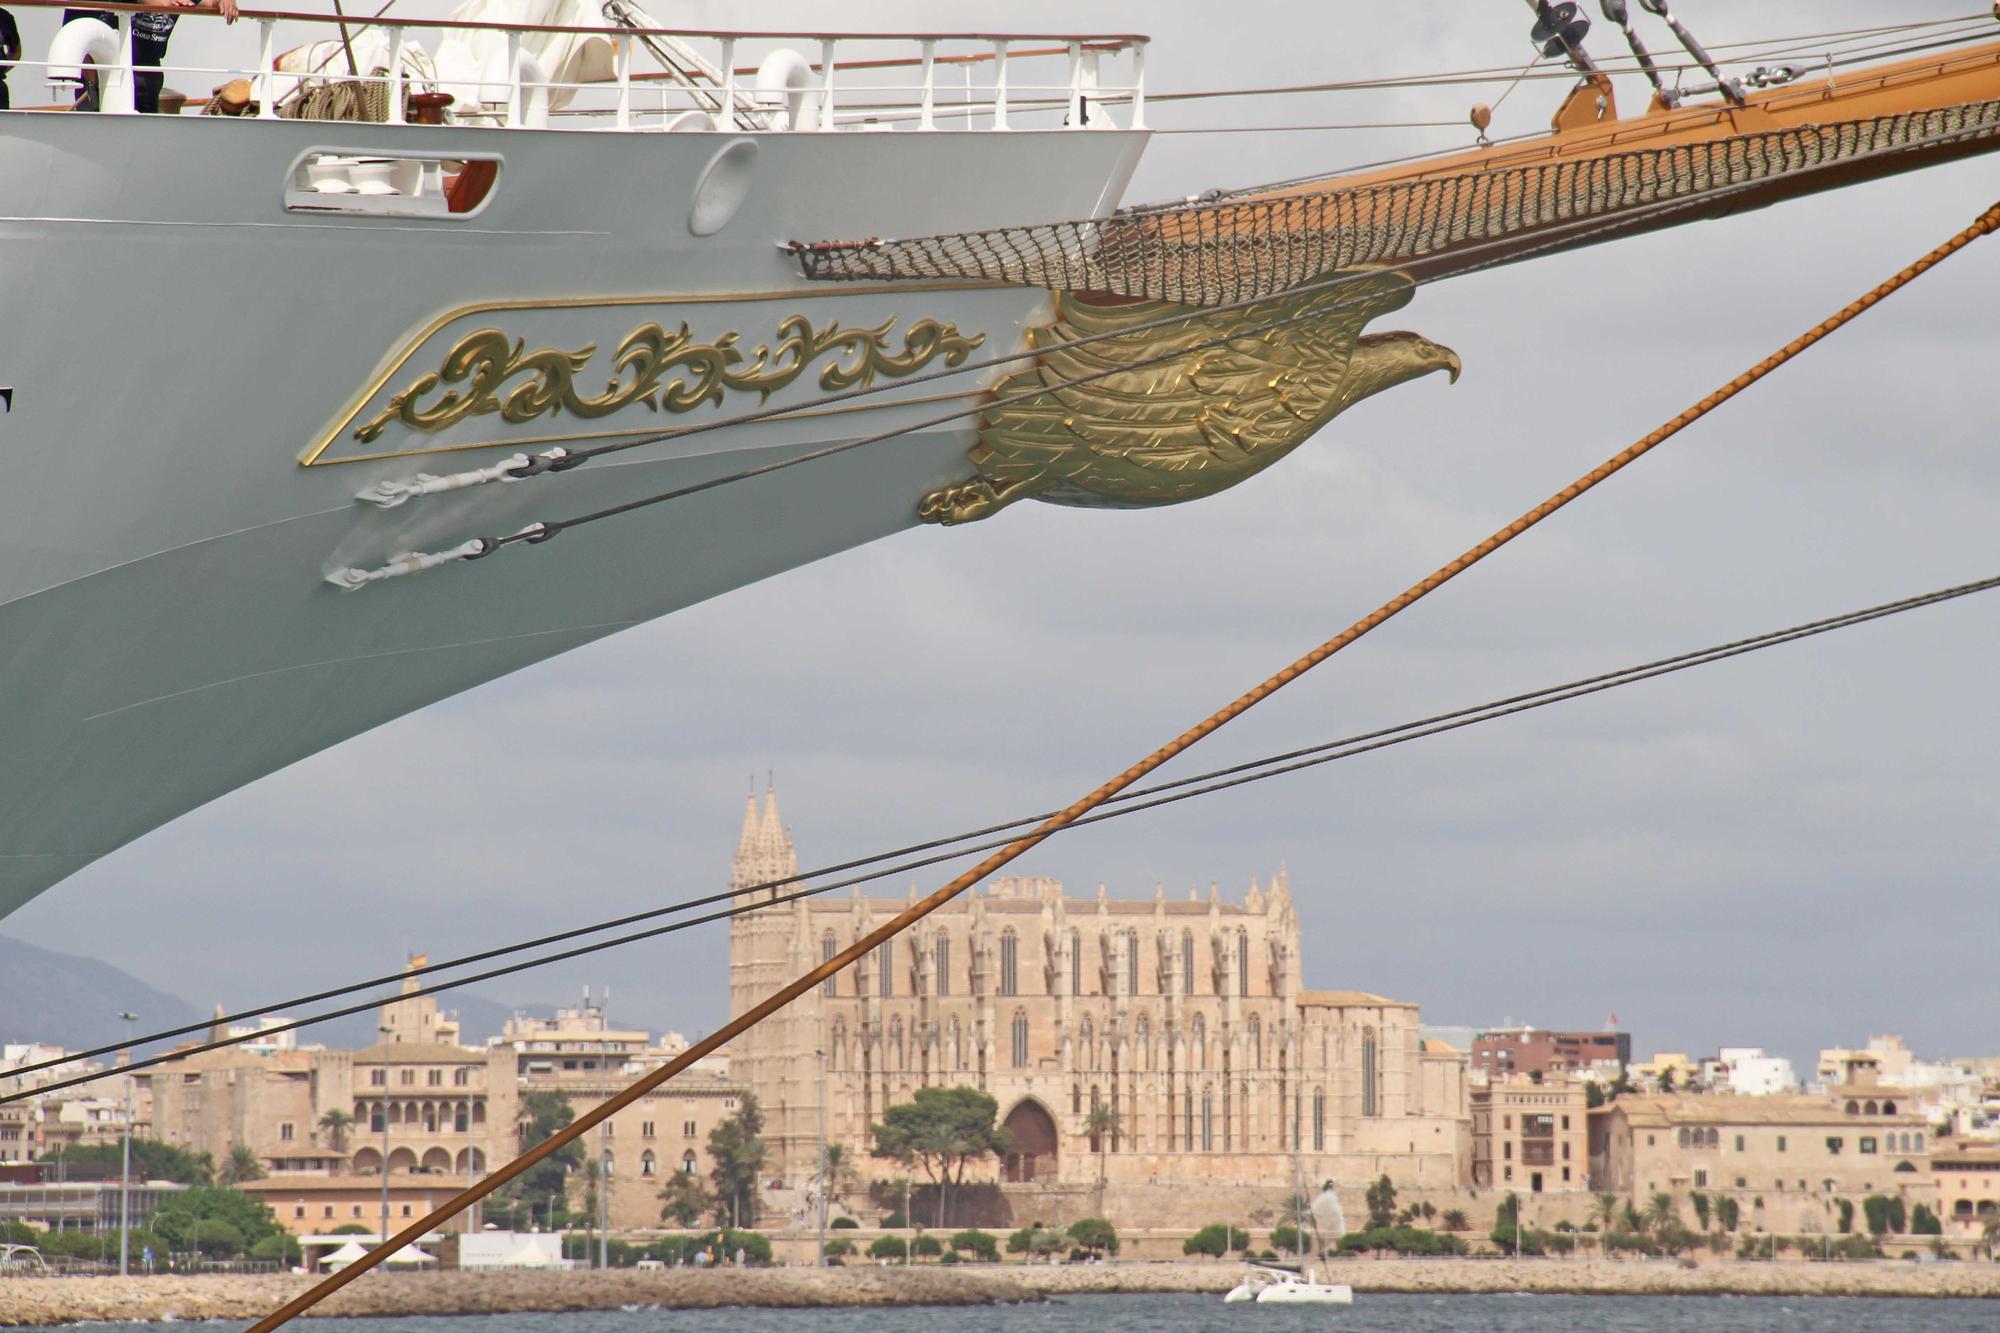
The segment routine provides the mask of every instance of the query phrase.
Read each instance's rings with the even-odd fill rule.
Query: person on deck
[[[10,105],[7,77],[11,67],[8,62],[18,61],[21,54],[21,42],[16,22],[7,10],[0,8],[0,110],[8,109]]]
[[[168,42],[182,9],[215,9],[232,25],[240,12],[238,0],[215,0],[212,5],[199,0],[143,0],[149,12],[132,14],[132,59],[135,67],[149,67],[156,70],[162,65]],[[134,82],[136,109],[142,113],[157,113],[165,75],[161,73],[136,72]],[[62,14],[64,24],[79,18],[96,18],[116,30],[118,16],[109,11],[69,9]],[[87,89],[79,102],[79,109],[98,110],[98,94],[93,86]]]

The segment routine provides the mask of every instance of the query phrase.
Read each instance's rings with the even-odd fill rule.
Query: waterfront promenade
[[[322,1309],[329,1316],[393,1316],[589,1310],[652,1305],[681,1308],[985,1304],[1094,1293],[1211,1292],[1219,1298],[1244,1272],[1236,1262],[1176,1262],[1043,1265],[787,1268],[737,1271],[641,1270],[373,1275],[337,1293]],[[2000,1264],[1890,1261],[1843,1263],[1702,1261],[1691,1268],[1672,1261],[1384,1259],[1332,1264],[1332,1275],[1360,1292],[1806,1295],[2000,1298]],[[0,1279],[0,1328],[107,1320],[249,1319],[268,1311],[304,1288],[310,1280],[297,1275]]]

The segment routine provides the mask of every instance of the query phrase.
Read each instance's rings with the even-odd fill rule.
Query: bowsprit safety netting
[[[1597,240],[1629,213],[1637,226],[1665,206],[1686,204],[1690,220],[1705,198],[1739,193],[1805,173],[1872,164],[1881,175],[1936,158],[2000,147],[2000,101],[1984,101],[1879,117],[1735,135],[1698,143],[1382,184],[1124,211],[1106,218],[891,240],[791,244],[808,280],[828,281],[985,280],[1009,285],[1110,293],[1202,307],[1269,297],[1334,272],[1367,264],[1404,264],[1434,256],[1446,261],[1454,248],[1522,237],[1522,250],[1483,256],[1477,267]],[[1534,233],[1595,220],[1608,225],[1536,246]]]

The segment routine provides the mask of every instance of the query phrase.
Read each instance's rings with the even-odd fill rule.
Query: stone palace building
[[[1294,1177],[1358,1186],[1388,1171],[1402,1187],[1452,1189],[1470,1170],[1464,1054],[1421,1041],[1417,1006],[1361,992],[1308,990],[1302,977],[1299,922],[1284,869],[1229,903],[1212,888],[1206,896],[1070,897],[1055,879],[1001,878],[971,891],[741,1037],[732,1047],[732,1077],[755,1091],[766,1112],[772,1183],[802,1191],[816,1170],[823,1051],[827,1134],[867,1176],[895,1175],[894,1166],[868,1158],[869,1126],[921,1086],[974,1085],[995,1097],[1014,1149],[995,1169],[1003,1183],[1098,1188],[1100,1177],[1130,1205],[1161,1186],[1190,1201],[1215,1188],[1285,1191]],[[908,899],[807,898],[731,919],[731,1011],[738,1014],[906,906]],[[740,903],[774,898],[799,869],[791,837],[771,794],[747,808],[731,879]],[[1096,1105],[1116,1113],[1117,1132],[1095,1138],[1089,1124]]]

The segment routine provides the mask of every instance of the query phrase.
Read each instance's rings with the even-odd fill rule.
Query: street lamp
[[[125,1107],[120,1192],[120,1230],[119,1275],[123,1277],[129,1275],[129,1258],[131,1141],[133,1114],[133,1077],[128,1069],[125,1079]],[[125,1021],[127,1029],[127,1042],[124,1054],[126,1065],[130,1065],[136,1013],[121,1011],[119,1017]]]
[[[819,1081],[818,1132],[818,1154],[817,1253],[816,1266],[822,1268],[826,1266],[825,1248],[828,1213],[827,1198],[829,1186],[827,1163],[826,1122],[826,1051],[821,1049],[816,1052]]]

